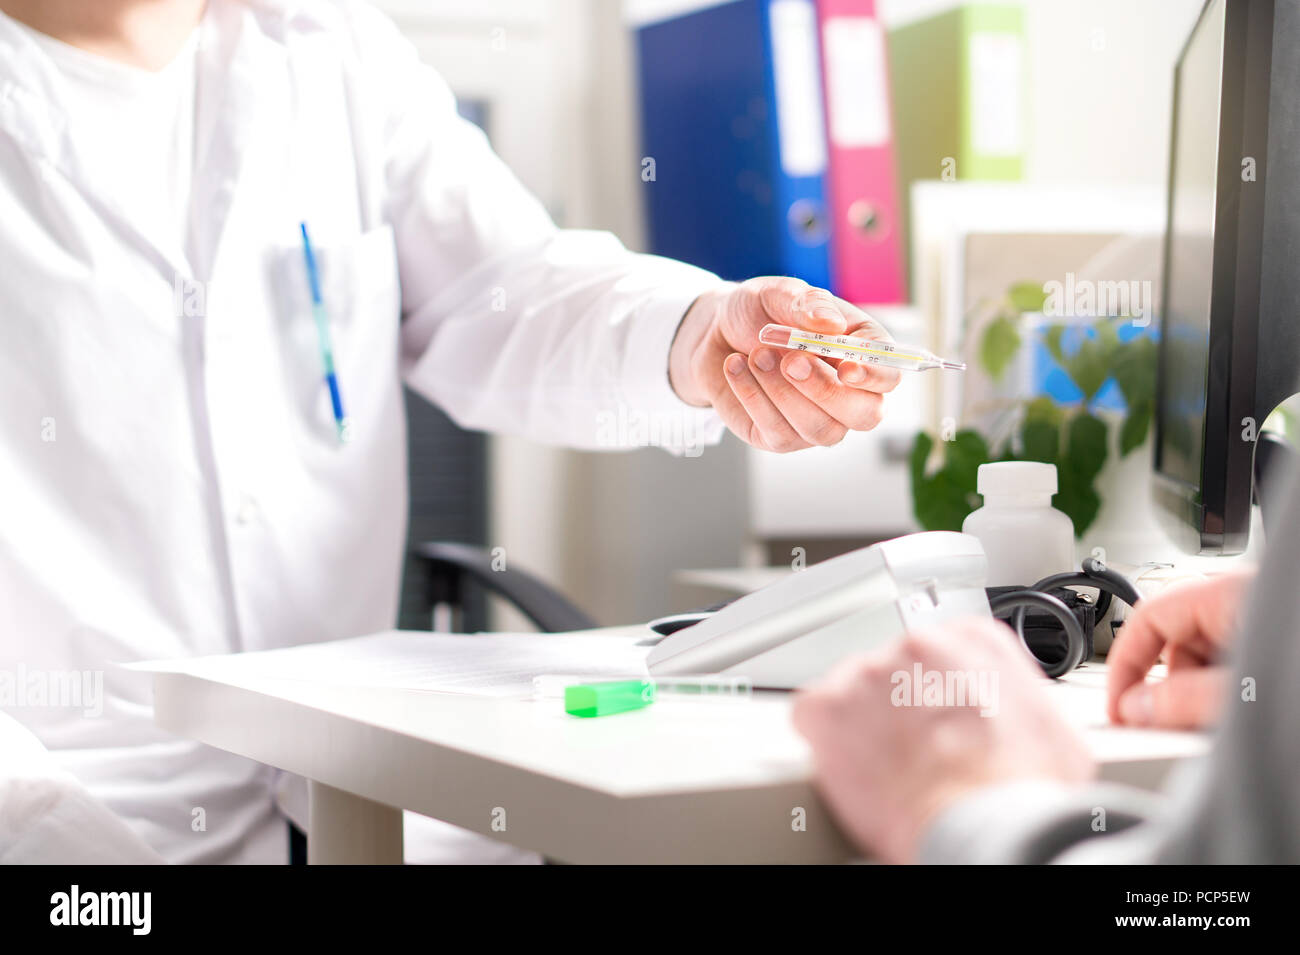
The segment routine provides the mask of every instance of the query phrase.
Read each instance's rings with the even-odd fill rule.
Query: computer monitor
[[[1208,0],[1176,64],[1154,434],[1155,497],[1163,522],[1177,544],[1193,553],[1233,554],[1245,549],[1249,533],[1260,423],[1295,390],[1300,376],[1300,0]]]

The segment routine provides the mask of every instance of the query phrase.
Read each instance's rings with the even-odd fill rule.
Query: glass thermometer
[[[870,340],[847,335],[827,335],[776,324],[768,324],[759,332],[759,341],[770,346],[806,351],[821,357],[850,360],[863,364],[876,365],[909,371],[919,371],[935,368],[966,370],[966,363],[943,359],[924,349],[882,340]]]
[[[746,701],[752,698],[752,683],[745,677],[714,676],[654,678],[647,676],[594,676],[540,675],[533,679],[533,699],[563,698],[566,713],[579,717],[594,717],[643,709],[666,695],[693,700],[722,701]]]

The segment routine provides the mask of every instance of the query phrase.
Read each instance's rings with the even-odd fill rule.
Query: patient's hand
[[[1174,587],[1142,601],[1119,632],[1108,656],[1108,709],[1112,722],[1166,728],[1201,728],[1214,722],[1226,696],[1227,670],[1219,663],[1223,649],[1232,638],[1243,596],[1253,576],[1253,571],[1237,571]],[[1153,665],[1162,657],[1169,667],[1168,677],[1157,684],[1144,680]]]
[[[891,862],[912,862],[927,824],[950,804],[987,785],[1031,778],[1081,783],[1093,774],[1093,764],[1080,737],[1063,721],[1044,691],[1046,678],[1006,625],[983,618],[971,618],[913,634],[889,647],[845,662],[796,697],[793,722],[812,747],[817,785],[847,835],[866,853]],[[961,697],[943,690],[965,687]]]

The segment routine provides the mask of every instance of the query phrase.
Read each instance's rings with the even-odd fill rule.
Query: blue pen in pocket
[[[318,335],[318,341],[325,381],[328,386],[339,442],[346,443],[350,438],[350,423],[344,412],[334,361],[328,317],[323,300],[317,264],[305,222],[300,224],[306,268],[312,300],[312,312]]]

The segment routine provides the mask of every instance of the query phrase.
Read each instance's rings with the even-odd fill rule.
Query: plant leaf
[[[914,443],[910,458],[914,515],[922,527],[928,530],[960,530],[964,519],[978,504],[976,475],[979,466],[987,462],[989,455],[985,439],[975,431],[966,428],[943,446],[944,465],[932,475],[926,477],[925,464],[934,445],[933,437],[923,432],[919,433]]]
[[[1135,405],[1130,403],[1128,412],[1121,427],[1120,436],[1120,451],[1121,457],[1126,456],[1145,442],[1151,421],[1154,404],[1153,400],[1149,399]]]
[[[1013,284],[1008,290],[1007,297],[1010,304],[1018,313],[1032,313],[1041,312],[1048,296],[1041,283],[1037,283],[1025,281]]]
[[[1026,421],[1022,430],[1023,450],[1021,459],[1053,464],[1058,462],[1060,442],[1060,429],[1056,424],[1044,421]]]
[[[1080,539],[1095,520],[1100,508],[1100,499],[1090,482],[1081,480],[1069,470],[1058,473],[1058,492],[1053,499],[1053,506],[1069,516],[1074,526],[1075,537]]]
[[[977,474],[979,466],[990,461],[990,454],[987,444],[982,436],[974,430],[965,429],[957,433],[953,441],[945,444],[945,470],[954,480],[957,485],[975,494],[977,486]]]
[[[925,530],[950,530],[959,531],[965,518],[972,509],[964,491],[956,485],[947,473],[941,471],[925,481],[919,493],[914,487],[914,507],[917,520]]]
[[[1059,427],[1064,421],[1064,410],[1050,398],[1046,396],[1041,396],[1029,402],[1025,407],[1024,421],[1045,422]]]
[[[1065,326],[1061,324],[1055,324],[1048,327],[1044,334],[1044,341],[1050,355],[1057,364],[1064,367],[1066,359],[1064,354],[1062,342]]]
[[[1065,358],[1063,366],[1067,374],[1084,395],[1085,404],[1091,403],[1110,375],[1110,360],[1113,349],[1100,333],[1083,339],[1075,353]]]
[[[1142,336],[1121,345],[1114,358],[1112,373],[1128,408],[1134,410],[1154,400],[1156,369],[1158,347],[1150,337]]]
[[[1007,315],[1000,315],[987,326],[981,339],[980,352],[981,363],[995,381],[1000,380],[1021,346],[1021,337],[1015,321]]]
[[[1090,485],[1103,468],[1108,455],[1108,428],[1104,421],[1085,412],[1077,415],[1072,419],[1067,428],[1065,457],[1063,470],[1067,470],[1082,483]]]

